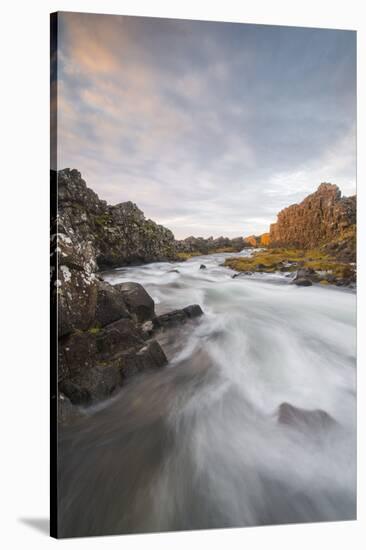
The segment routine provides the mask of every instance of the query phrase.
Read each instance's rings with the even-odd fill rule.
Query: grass
[[[345,278],[350,277],[353,273],[353,269],[349,264],[340,262],[325,253],[320,249],[307,250],[278,248],[280,249],[269,249],[260,251],[247,258],[238,257],[228,258],[224,263],[225,266],[240,272],[250,272],[261,271],[269,273],[279,271],[295,271],[301,267],[306,268],[311,268],[315,271],[321,271],[330,272],[338,278]]]

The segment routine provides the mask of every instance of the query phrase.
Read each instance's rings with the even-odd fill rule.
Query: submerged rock
[[[302,287],[312,286],[313,283],[312,282],[309,278],[297,278],[292,281],[292,284],[294,284],[298,286],[304,286]]]
[[[302,431],[306,431],[310,430],[312,432],[327,430],[333,428],[337,423],[328,413],[321,409],[309,410],[296,407],[288,403],[282,403],[278,409],[278,423]]]
[[[179,310],[175,310],[171,312],[158,316],[153,319],[153,323],[155,328],[167,328],[181,324],[187,322],[188,320],[196,318],[204,314],[201,308],[198,304],[194,304]]]

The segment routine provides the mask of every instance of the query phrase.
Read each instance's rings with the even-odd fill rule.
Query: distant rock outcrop
[[[356,221],[356,196],[342,197],[341,192],[337,186],[329,183],[322,183],[314,193],[306,197],[301,203],[292,205],[282,210],[278,215],[277,222],[271,225],[269,239],[271,247],[289,247],[309,249],[321,246],[327,246],[330,252],[347,261],[354,261],[356,253],[355,225]]]
[[[260,235],[251,235],[244,238],[244,241],[245,247],[252,247],[256,248],[267,247],[269,244],[270,239],[269,237],[269,233],[264,233]]]
[[[194,253],[205,255],[220,252],[240,252],[246,245],[243,238],[241,237],[232,238],[222,237],[215,238],[211,237],[206,238],[190,236],[185,239],[176,241],[176,248],[177,252]]]

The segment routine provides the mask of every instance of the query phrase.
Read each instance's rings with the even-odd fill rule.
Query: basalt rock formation
[[[124,203],[111,207],[87,187],[78,171],[69,169],[58,172],[58,215],[52,220],[51,251],[51,297],[54,309],[57,313],[58,343],[58,377],[59,419],[62,423],[73,409],[73,405],[87,405],[110,396],[124,384],[126,379],[139,372],[163,367],[167,362],[166,355],[153,334],[163,323],[156,318],[154,301],[140,284],[131,281],[113,286],[103,280],[98,271],[106,266],[123,265],[171,259],[175,258],[175,243],[173,234],[167,229],[145,219],[143,213],[133,203]],[[180,318],[185,322],[189,317],[190,307],[183,309]],[[174,312],[174,318],[179,318],[179,312]],[[51,181],[55,182],[55,173]]]
[[[64,169],[58,172],[58,198],[59,232],[66,234],[73,244],[77,246],[82,242],[83,247],[89,247],[96,263],[99,268],[116,267],[156,261],[176,260],[175,242],[173,233],[168,229],[150,220],[145,219],[143,212],[133,203],[128,201],[113,206],[100,199],[96,193],[88,187],[77,170]]]
[[[299,204],[292,205],[282,210],[278,215],[277,222],[270,226],[269,243],[271,247],[289,247],[309,249],[321,246],[344,261],[355,261],[356,251],[356,233],[355,229],[356,219],[356,196],[342,197],[338,187],[329,183],[322,183],[315,192],[308,196]]]

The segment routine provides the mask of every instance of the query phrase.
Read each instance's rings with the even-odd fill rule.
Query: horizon
[[[121,16],[61,12],[59,17],[58,82],[58,119],[59,125],[58,156],[61,166],[76,166],[89,187],[110,204],[132,201],[152,220],[171,229],[177,239],[195,236],[232,237],[263,234],[275,220],[279,211],[302,200],[325,181],[338,185],[344,197],[356,193],[356,35],[354,31]]]

